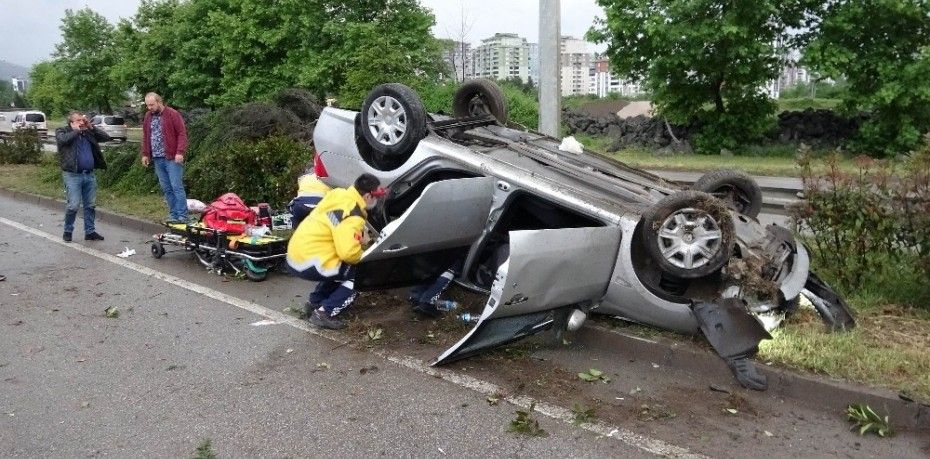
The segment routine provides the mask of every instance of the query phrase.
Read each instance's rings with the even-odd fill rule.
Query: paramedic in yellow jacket
[[[363,253],[362,243],[368,210],[374,206],[378,198],[385,194],[385,190],[379,187],[379,180],[371,174],[363,174],[355,180],[354,186],[345,189],[337,188],[330,190],[305,220],[299,225],[289,241],[286,258],[289,267],[298,277],[319,282],[309,296],[306,311],[310,322],[322,328],[335,329],[345,328],[346,322],[337,316],[351,305],[357,295],[354,289],[355,264],[359,262]]]
[[[325,184],[313,173],[308,173],[298,177],[298,189],[297,196],[291,200],[287,207],[292,216],[291,219],[292,225],[296,228],[299,224],[319,203],[331,189]]]

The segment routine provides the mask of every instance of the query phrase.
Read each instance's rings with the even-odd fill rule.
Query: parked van
[[[43,112],[32,110],[22,110],[18,111],[6,111],[0,112],[0,136],[10,136],[14,131],[22,129],[36,129],[40,138],[45,139],[48,137],[47,118]]]
[[[96,115],[91,120],[91,124],[98,127],[113,139],[117,139],[125,142],[127,138],[127,127],[123,117],[114,115]]]

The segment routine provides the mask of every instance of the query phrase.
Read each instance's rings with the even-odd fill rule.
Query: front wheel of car
[[[419,142],[426,134],[427,115],[419,96],[410,88],[402,84],[391,83],[378,86],[369,93],[362,107],[359,127],[365,140],[380,157],[404,157],[413,152]]]
[[[453,98],[453,115],[457,118],[493,116],[500,124],[508,124],[508,110],[506,97],[499,86],[493,81],[486,79],[474,79],[466,82],[457,90]]]
[[[728,261],[732,253],[735,240],[733,223],[725,204],[721,201],[708,193],[693,191],[683,191],[665,197],[643,213],[643,241],[648,253],[663,271],[674,276],[685,279],[691,279],[703,277],[719,271]]]
[[[725,202],[730,208],[745,215],[755,218],[760,213],[762,205],[762,190],[755,180],[745,172],[729,169],[721,169],[707,173],[694,183],[693,189],[711,194]]]

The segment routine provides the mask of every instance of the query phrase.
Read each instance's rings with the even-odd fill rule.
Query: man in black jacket
[[[67,198],[63,237],[64,242],[70,243],[79,204],[83,204],[85,240],[104,240],[103,236],[96,232],[94,224],[95,214],[95,204],[97,185],[94,170],[107,168],[98,142],[110,141],[109,136],[101,130],[93,127],[82,113],[74,111],[68,115],[68,126],[56,129],[56,137],[58,152]]]

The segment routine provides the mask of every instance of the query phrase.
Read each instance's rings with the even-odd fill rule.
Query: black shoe
[[[415,313],[426,316],[432,318],[439,318],[443,316],[443,312],[438,309],[432,304],[423,303],[419,303],[412,308]]]
[[[70,232],[64,232],[62,237],[64,242],[71,242],[72,240],[72,233]]]
[[[347,326],[346,322],[338,318],[329,316],[327,313],[319,311],[319,309],[315,309],[309,318],[309,322],[319,327],[332,330],[338,330],[346,328]]]
[[[86,234],[84,239],[86,240],[97,241],[103,241],[104,237],[98,233],[96,232],[91,232],[93,233]]]
[[[299,318],[307,320],[312,316],[312,312],[320,308],[320,305],[315,305],[309,302],[305,302],[303,311]]]
[[[763,374],[759,373],[753,361],[746,357],[733,357],[724,359],[738,381],[744,388],[760,391],[764,391],[768,388],[767,381],[767,377]]]

